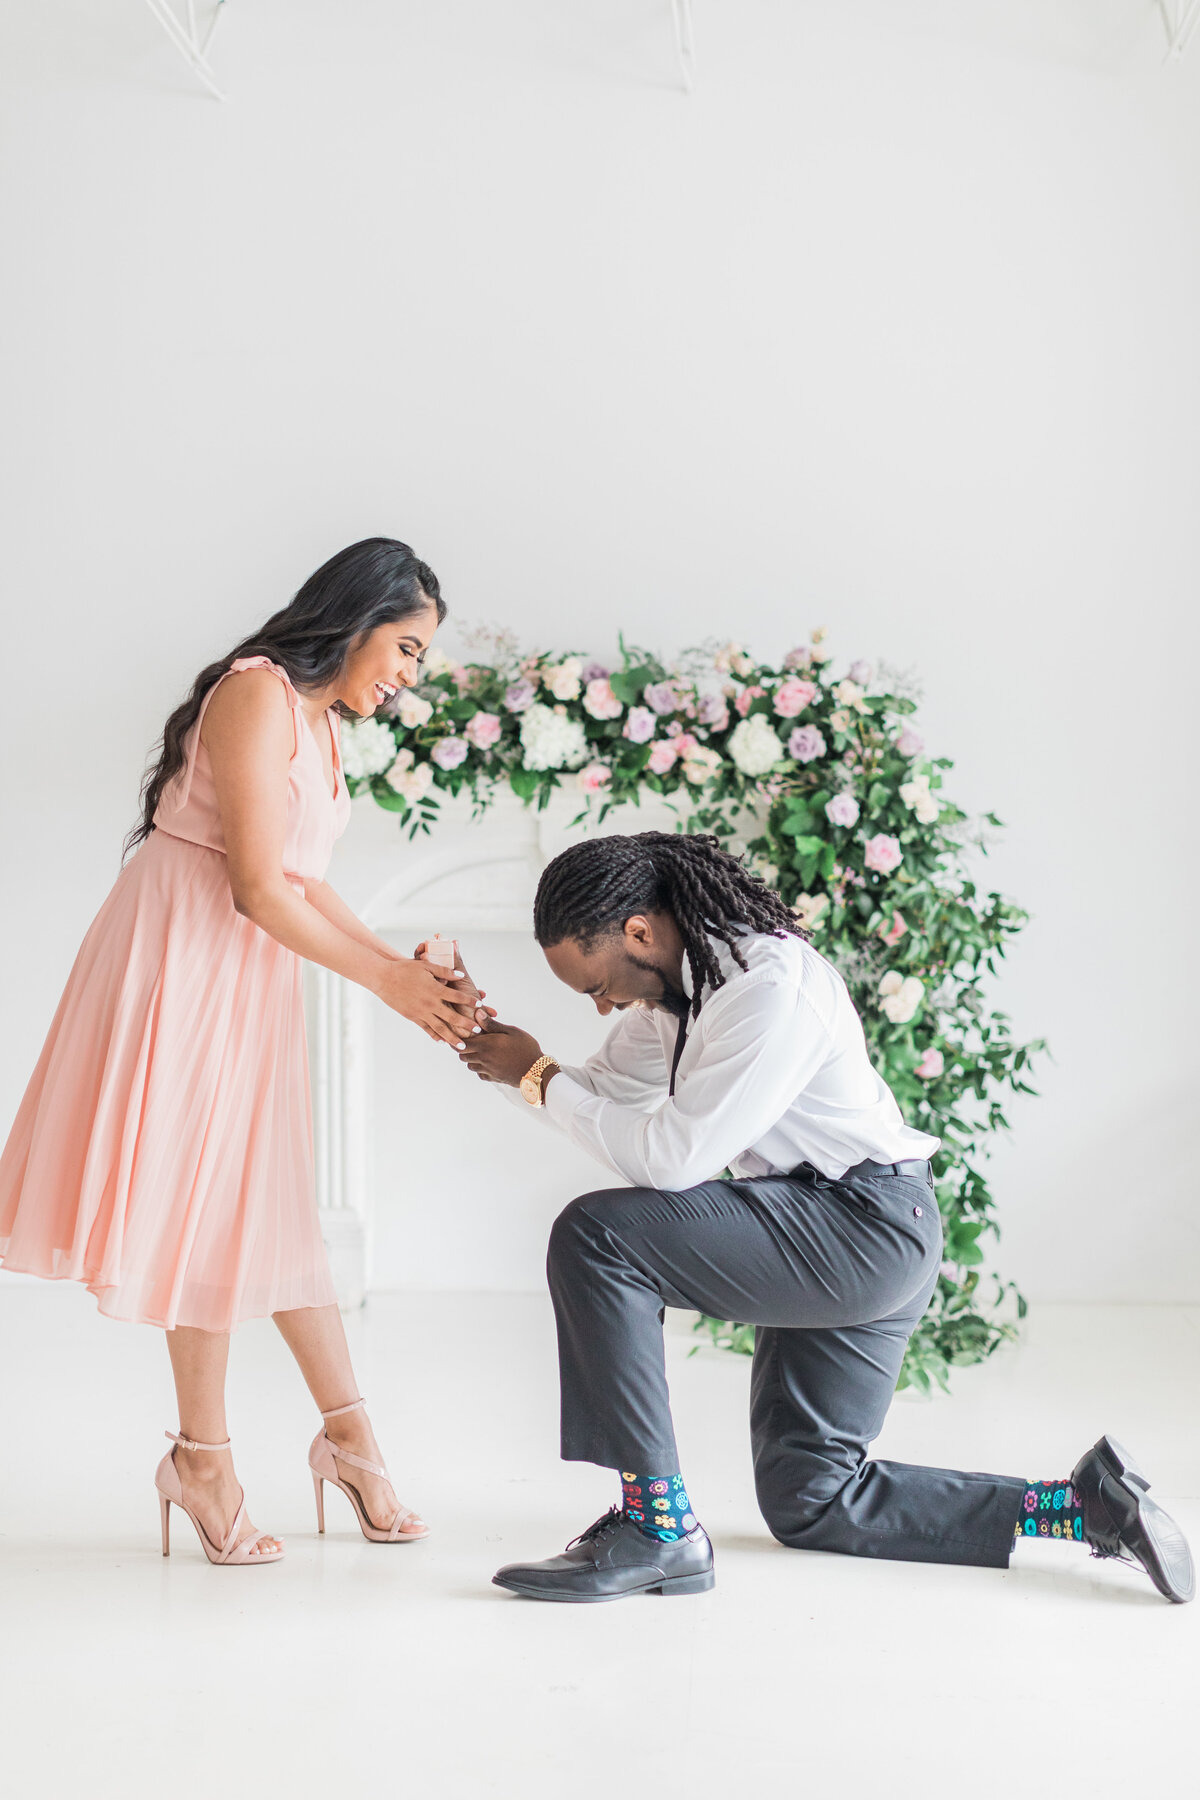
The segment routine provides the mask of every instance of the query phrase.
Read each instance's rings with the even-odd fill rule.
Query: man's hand
[[[517,1087],[523,1077],[542,1054],[539,1044],[529,1033],[490,1019],[481,1032],[471,1037],[458,1058],[482,1080]]]

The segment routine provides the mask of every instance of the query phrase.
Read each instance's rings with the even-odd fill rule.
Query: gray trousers
[[[597,1191],[573,1200],[553,1225],[546,1268],[559,1332],[563,1458],[655,1475],[679,1470],[665,1371],[661,1320],[668,1305],[756,1325],[751,1392],[751,1429],[758,1504],[773,1535],[789,1546],[903,1560],[1005,1567],[1008,1563],[1024,1479],[871,1460],[865,1452],[882,1427],[909,1337],[927,1307],[941,1266],[941,1221],[929,1177],[886,1174],[831,1180],[806,1165],[786,1176],[710,1182],[679,1192],[640,1188]]]

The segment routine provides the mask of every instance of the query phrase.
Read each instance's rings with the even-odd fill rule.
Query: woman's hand
[[[486,991],[477,988],[459,955],[455,974],[458,978],[452,978],[451,984],[464,1020],[477,1026],[485,1025],[489,1018],[496,1018],[496,1009],[481,1005]],[[414,959],[425,962],[430,941],[426,940],[417,946],[414,952]],[[426,965],[435,968],[437,964]]]
[[[542,1056],[540,1045],[530,1034],[511,1026],[490,1022],[483,1031],[469,1039],[460,1053],[460,1059],[469,1069],[483,1080],[516,1087],[527,1072]]]
[[[467,1040],[480,1026],[470,1023],[471,1013],[465,1021],[461,1004],[456,1005],[452,995],[462,984],[451,971],[440,970],[437,966],[418,959],[381,960],[374,990],[385,1004],[417,1025],[436,1041],[444,1041],[461,1052]]]

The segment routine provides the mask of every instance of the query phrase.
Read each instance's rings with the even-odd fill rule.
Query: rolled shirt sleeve
[[[654,1089],[661,1102],[650,1110],[635,1101],[651,1078],[651,1054],[640,1035],[626,1043],[620,1028],[582,1070],[563,1071],[547,1085],[545,1110],[550,1120],[599,1162],[633,1185],[678,1191],[714,1177],[776,1123],[821,1064],[829,1049],[829,1034],[796,984],[768,975],[752,975],[724,986],[692,1023],[673,1097],[661,1097],[668,1076],[657,1029],[647,1020],[654,1042]]]

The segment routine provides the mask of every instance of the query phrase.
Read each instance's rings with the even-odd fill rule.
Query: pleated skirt
[[[224,855],[156,831],[126,864],[83,942],[0,1162],[0,1258],[7,1269],[84,1283],[108,1317],[166,1327],[189,1326],[217,1332],[279,1310],[331,1304],[335,1296],[316,1211],[310,1095],[299,958],[234,910]]]

